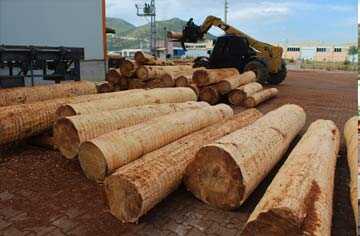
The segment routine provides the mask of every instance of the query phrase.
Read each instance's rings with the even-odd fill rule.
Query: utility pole
[[[224,20],[225,24],[227,24],[227,20],[228,8],[228,2],[229,1],[225,0],[224,9]]]
[[[156,54],[156,23],[155,19],[156,15],[155,0],[150,0],[150,3],[146,3],[142,6],[135,4],[135,6],[137,10],[137,16],[144,17],[150,17],[150,41],[149,39],[150,45],[149,44],[151,53],[155,56]]]

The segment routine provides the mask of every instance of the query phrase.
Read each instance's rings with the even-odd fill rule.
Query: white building
[[[84,48],[85,54],[85,63],[82,62],[81,79],[98,80],[104,79],[105,75],[106,40],[105,29],[105,0],[4,0],[0,0],[0,44],[13,45],[55,46],[76,47],[80,47]]]

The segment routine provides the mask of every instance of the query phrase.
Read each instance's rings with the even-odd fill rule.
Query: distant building
[[[313,44],[309,44],[299,45],[293,44],[295,45],[281,45],[283,49],[283,58],[291,60],[305,60],[335,62],[343,62],[347,60],[351,61],[353,59],[349,55],[349,48],[353,45],[335,45]],[[357,60],[357,56],[355,59]]]

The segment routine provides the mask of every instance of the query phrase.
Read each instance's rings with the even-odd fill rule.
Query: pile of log
[[[143,90],[132,90],[117,92],[86,95],[71,97],[59,98],[31,103],[27,104],[23,104],[1,107],[0,114],[0,145],[6,144],[21,140],[41,133],[51,129],[57,118],[77,114],[86,114],[99,111],[114,110],[118,109],[151,104],[171,103],[193,101],[197,101],[197,95],[189,88],[167,88],[165,89]],[[95,92],[96,89],[94,84]]]
[[[234,68],[226,68],[222,69],[198,69],[193,74],[192,80],[199,89],[199,97],[201,101],[205,101],[211,104],[216,104],[223,100],[227,100],[231,104],[237,106],[244,106],[248,108],[254,107],[267,100],[274,97],[278,94],[278,90],[275,88],[264,89],[262,85],[256,82],[256,76],[254,72],[248,71],[241,74]]]
[[[192,63],[183,63],[163,60],[143,52],[139,51],[135,53],[133,60],[129,59],[125,59],[118,68],[109,70],[106,76],[106,79],[114,90],[117,91],[142,88],[143,89],[174,87],[187,87],[191,84],[193,72],[197,69],[192,67]]]

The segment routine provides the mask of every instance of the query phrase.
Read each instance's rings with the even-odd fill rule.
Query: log
[[[221,97],[221,96],[216,87],[217,86],[208,86],[200,89],[199,98],[200,101],[204,101],[210,103],[208,104],[214,105],[218,103],[220,101]]]
[[[279,171],[268,188],[266,192],[250,216],[242,235],[331,235],[334,181],[336,162],[340,144],[340,136],[339,131],[334,122],[327,120],[318,120],[311,124],[309,128],[300,141],[292,151],[288,158]]]
[[[200,94],[200,91],[198,87],[196,87],[198,86],[194,84],[190,84],[190,85],[186,87],[191,88],[196,94],[198,98]]]
[[[230,91],[243,85],[256,81],[256,76],[254,72],[250,71],[244,73],[243,74],[231,76],[223,79],[218,83],[214,85],[216,86],[218,92],[222,95],[226,95],[226,94],[230,93]]]
[[[105,180],[105,189],[110,208],[111,213],[116,217],[123,222],[135,222],[180,186],[186,167],[194,158],[197,151],[204,145],[214,141],[229,133],[246,126],[250,124],[260,117],[261,113],[255,109],[251,109],[241,113],[226,121],[220,121],[213,125],[192,133],[142,157],[120,168]]]
[[[97,91],[97,93],[106,93],[113,92],[114,90],[113,86],[107,81],[102,81],[98,82],[95,82],[96,87]]]
[[[305,123],[306,116],[304,110],[300,107],[296,105],[285,105],[277,109],[268,113],[256,121],[251,125],[230,134],[222,138],[211,144],[202,147],[198,152],[193,162],[189,164],[184,177],[184,182],[188,190],[192,192],[196,197],[204,202],[217,207],[228,210],[238,208],[248,197],[281,158],[286,151],[290,143],[303,127]]]
[[[158,88],[160,89],[155,89],[139,91],[132,93],[129,92],[135,90],[128,90],[126,96],[117,96],[112,98],[104,99],[93,101],[72,104],[70,103],[66,105],[60,107],[57,111],[58,117],[72,116],[77,115],[94,113],[103,111],[107,111],[138,106],[155,104],[170,103],[177,103],[191,101],[196,101],[197,97],[195,93],[192,89],[188,88]],[[121,92],[124,93],[125,91]]]
[[[350,119],[345,123],[344,132],[347,150],[347,160],[350,173],[350,183],[349,183],[351,203],[352,205],[354,217],[356,225],[356,229],[358,232],[358,190],[357,186],[358,176],[358,158],[359,154],[358,143],[358,117],[356,116]]]
[[[262,90],[264,88],[263,87],[260,83],[254,82],[239,87],[232,90],[228,95],[228,100],[230,103],[230,104],[238,106],[242,104],[245,99],[255,93]]]
[[[251,108],[256,106],[265,101],[277,96],[278,92],[278,89],[274,88],[269,88],[271,89],[266,89],[255,93],[251,95],[244,100],[244,106],[248,108]]]
[[[120,69],[110,69],[106,75],[106,81],[107,81],[113,85],[118,84],[119,84],[120,80],[122,76],[121,75]]]
[[[141,65],[143,66],[139,66],[136,72],[137,77],[141,80],[145,81],[147,80],[161,78],[163,75],[168,74],[172,75],[173,74],[190,72],[194,69],[191,66],[187,65],[166,66],[153,66]]]
[[[174,63],[159,59],[149,54],[145,53],[141,51],[137,51],[134,56],[134,58],[137,64],[140,65],[163,65],[161,66],[168,65],[174,65]]]
[[[112,173],[117,169],[137,159],[145,154],[155,150],[188,134],[218,122],[233,115],[233,110],[228,106],[223,104],[213,107],[206,107],[189,111],[184,111],[164,116],[127,128],[105,134],[89,141],[85,142],[80,146],[79,157],[81,166],[86,176],[90,179],[98,182],[102,182],[106,176]]]
[[[27,142],[31,145],[52,150],[53,150],[57,149],[55,147],[54,138],[51,133],[52,132],[45,132],[30,138],[29,139]]]
[[[25,104],[3,107],[0,111],[0,145],[16,141],[35,135],[39,134],[49,129],[53,124],[57,118],[56,111],[63,105],[70,103],[78,103],[119,96],[125,96],[131,93],[138,92],[142,90],[131,90],[129,91],[119,92],[88,95],[66,98],[48,100],[41,102],[37,102],[29,104]]]
[[[58,98],[70,97],[89,94],[96,94],[97,92],[95,84],[91,82],[87,81],[78,81],[76,82],[68,82],[57,84],[46,85],[42,85],[31,87],[20,87],[16,88],[2,89],[0,95],[0,106],[6,106],[31,103]]]
[[[195,71],[194,71],[192,79],[194,83],[201,87],[217,83],[226,78],[234,76],[239,74],[238,70],[235,68],[225,68],[223,69],[199,69]]]
[[[139,89],[146,88],[147,86],[147,85],[144,81],[134,78],[132,78],[127,80],[128,85],[128,89]]]
[[[177,77],[176,76],[175,82],[175,86],[178,87],[186,87],[190,85],[191,83],[192,85],[192,75],[186,75],[188,76],[182,75]]]
[[[128,78],[129,78],[134,76],[138,67],[137,63],[134,61],[126,59],[120,66],[120,70],[121,74],[122,75]]]
[[[182,32],[168,31],[167,33],[167,37],[171,39],[171,40],[175,40],[177,41],[181,39],[182,39],[183,35]]]
[[[144,122],[153,118],[180,111],[203,107],[207,106],[207,103],[197,102],[189,102],[185,103],[171,103],[150,105],[123,109],[105,112],[94,113],[92,114],[75,116],[58,119],[54,125],[54,140],[56,145],[63,156],[69,159],[73,159],[78,155],[80,144],[87,141],[109,132],[135,125],[139,123]]]

